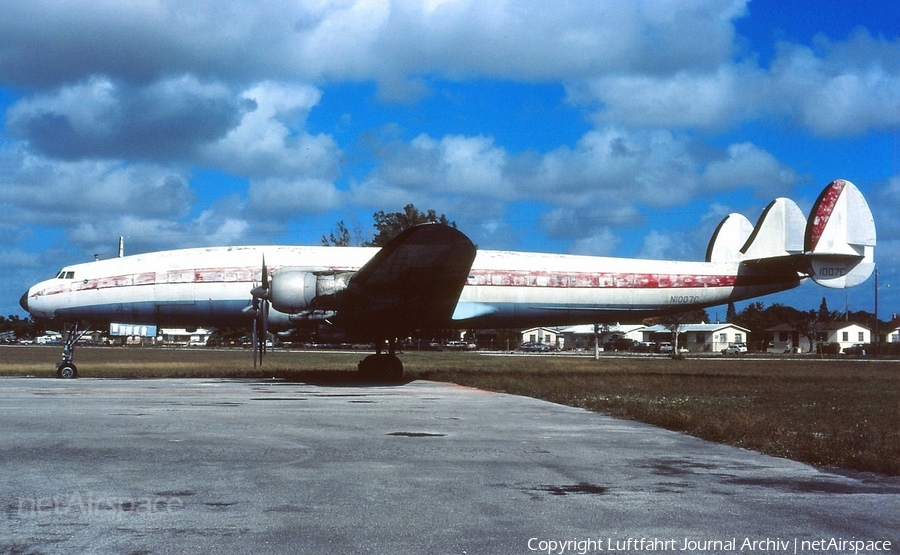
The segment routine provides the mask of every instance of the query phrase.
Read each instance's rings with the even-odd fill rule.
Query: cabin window
[[[62,270],[56,275],[57,279],[74,279],[74,271],[68,271]]]

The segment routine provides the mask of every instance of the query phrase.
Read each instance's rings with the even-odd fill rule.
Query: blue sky
[[[33,2],[5,6],[0,22],[0,257],[0,314],[23,314],[16,301],[28,285],[54,274],[63,264],[116,255],[117,236],[125,236],[126,253],[215,244],[316,244],[341,221],[368,237],[374,211],[398,211],[407,203],[446,214],[482,248],[700,260],[718,220],[735,211],[754,221],[773,197],[788,196],[807,212],[821,189],[834,178],[851,179],[871,202],[878,232],[881,318],[900,311],[900,7],[893,1],[657,1],[483,2],[474,0],[254,2],[248,0]],[[796,291],[762,300],[815,309],[824,295],[832,309],[873,310],[873,280],[854,289],[833,292],[808,283]]]

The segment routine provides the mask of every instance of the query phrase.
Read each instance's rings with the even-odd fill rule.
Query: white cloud
[[[64,225],[87,219],[94,220],[125,214],[134,214],[149,217],[179,218],[185,215],[194,196],[188,186],[188,174],[180,169],[144,164],[129,165],[108,161],[87,161],[69,162],[53,160],[30,154],[19,148],[0,150],[0,166],[10,169],[0,176],[0,202],[14,208],[9,213],[7,220],[27,224],[37,222]]]
[[[619,236],[609,228],[603,228],[588,236],[574,240],[569,251],[574,254],[578,254],[602,256],[609,256],[614,254],[621,240]]]
[[[306,132],[305,125],[308,113],[320,100],[321,92],[312,86],[299,84],[293,85],[270,82],[263,82],[253,86],[243,93],[243,98],[254,105],[244,113],[240,122],[223,137],[205,148],[203,156],[208,162],[226,170],[242,175],[260,178],[274,177],[291,178],[336,178],[339,173],[340,150],[332,137],[323,134],[313,135]]]
[[[190,159],[198,146],[221,136],[236,123],[244,107],[224,86],[214,83],[203,83],[190,76],[170,78],[137,88],[105,77],[92,76],[85,81],[21,99],[7,111],[7,127],[11,134],[27,142],[37,152],[61,159],[95,158],[154,159]]]
[[[497,147],[491,138],[482,136],[470,137],[450,135],[437,139],[421,134],[408,143],[393,141],[380,147],[381,166],[355,187],[355,196],[361,205],[381,205],[387,200],[426,196],[442,198],[466,195],[483,199],[501,199],[509,196],[513,191],[503,176],[509,158],[504,149]]]
[[[752,67],[727,64],[721,66],[710,72],[680,71],[673,75],[623,74],[605,75],[588,81],[585,92],[573,87],[571,94],[574,99],[590,99],[603,105],[594,118],[601,122],[617,122],[637,127],[698,128],[709,130],[726,129],[736,122],[746,120],[758,114],[762,99],[756,97],[752,87],[747,87],[759,78]]]
[[[816,49],[804,46],[783,44],[769,74],[767,90],[772,96],[768,109],[785,113],[817,134],[827,136],[852,136],[873,129],[891,129],[900,123],[900,39],[890,42],[883,39],[876,39],[863,32],[859,32],[845,42],[832,42],[820,37]]]
[[[368,1],[247,2],[243,0],[201,0],[188,4],[167,0],[156,3],[101,1],[60,3],[47,0],[37,0],[6,7],[0,27],[0,74],[14,76],[17,85],[56,84],[78,80],[85,75],[106,75],[131,82],[155,81],[171,73],[216,74],[235,81],[254,82],[262,77],[309,80],[338,79],[388,81],[410,75],[438,73],[447,77],[478,75],[529,80],[582,78],[599,72],[635,69],[651,73],[667,73],[684,66],[715,67],[733,53],[733,20],[745,14],[745,1],[637,2],[457,2],[425,3],[416,0]]]
[[[895,128],[900,122],[900,41],[858,33],[843,41],[819,37],[812,45],[782,44],[766,68],[735,34],[735,22],[747,13],[745,0],[531,1],[486,2],[474,0],[318,0],[251,2],[245,0],[128,2],[35,0],[6,5],[0,28],[0,87],[15,87],[11,97],[0,96],[7,110],[0,145],[0,206],[7,226],[51,225],[81,249],[99,248],[124,233],[136,248],[268,240],[300,215],[340,210],[341,217],[368,209],[395,210],[409,203],[443,212],[467,227],[481,245],[502,235],[511,242],[534,230],[570,243],[573,251],[606,254],[636,239],[646,213],[674,215],[683,207],[737,190],[771,198],[807,180],[786,164],[777,141],[733,139],[734,130],[801,128],[799,135],[837,137]],[[568,104],[559,110],[562,133],[542,142],[530,142],[531,129],[512,118],[477,120],[495,99],[472,99],[483,81],[524,88],[531,83],[566,87]],[[696,259],[697,236],[667,232],[660,226],[643,245],[642,254],[670,256],[679,249]],[[449,82],[462,91],[472,110],[457,119],[442,117],[440,96],[428,90],[432,84]],[[192,170],[225,175],[249,186],[216,194],[209,182],[191,183]],[[880,228],[893,232],[892,198],[875,207]],[[375,98],[347,99],[322,95],[356,93],[377,83]],[[385,127],[398,130],[380,142],[367,140]],[[7,241],[30,241],[26,233],[6,233]],[[513,132],[521,134],[514,147],[503,142]]]
[[[340,198],[337,190],[331,181],[316,179],[292,179],[270,178],[251,182],[247,198],[248,215],[254,218],[264,217],[277,217],[282,219],[305,213],[325,212],[338,206]]]
[[[599,123],[614,122],[636,127],[701,129],[707,131],[720,131],[748,121],[771,118],[778,123],[785,119],[817,135],[830,136],[853,136],[870,130],[889,129],[900,123],[900,42],[874,38],[862,31],[845,41],[830,41],[821,36],[815,47],[784,43],[779,48],[777,56],[769,69],[757,67],[754,62],[725,59],[715,69],[687,64],[671,74],[656,74],[640,71],[604,72],[583,81],[573,81],[568,84],[569,97],[573,102],[599,106],[594,117]]]
[[[786,190],[794,186],[799,180],[799,176],[789,167],[777,160],[775,156],[751,143],[746,142],[732,144],[727,147],[724,157],[710,161],[703,172],[702,181],[706,190],[727,190],[745,187],[753,188],[760,196],[783,196]]]

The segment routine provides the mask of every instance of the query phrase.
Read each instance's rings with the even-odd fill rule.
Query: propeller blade
[[[262,356],[266,353],[268,340],[268,323],[269,309],[270,303],[267,301],[265,301],[262,308],[261,312],[262,328],[263,331],[262,336],[262,345],[260,355],[260,362],[262,362]]]
[[[254,317],[252,331],[252,345],[254,370],[257,368],[257,346],[258,342],[257,325],[257,319],[258,318]]]
[[[268,300],[269,294],[269,275],[264,253],[262,258],[261,279],[261,285],[254,288],[251,292],[255,301],[257,310],[254,322],[255,337],[254,342],[254,358],[255,368],[257,359],[260,367],[262,365],[264,355],[266,351],[266,345],[268,338],[268,313],[270,304]]]
[[[262,288],[268,292],[269,284],[269,277],[266,263],[264,254],[263,253],[262,262]]]

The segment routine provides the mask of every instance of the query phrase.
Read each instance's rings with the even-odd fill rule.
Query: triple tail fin
[[[708,246],[706,258],[708,262],[738,262],[758,270],[777,272],[797,271],[801,277],[809,277],[819,284],[831,288],[843,288],[855,286],[866,280],[874,270],[875,225],[869,206],[855,185],[839,178],[826,186],[815,203],[808,219],[794,202],[785,198],[775,199],[763,212],[756,225],[752,227],[747,219],[739,214],[730,214],[719,224]]]
[[[810,277],[819,284],[831,288],[843,288],[855,286],[865,281],[872,273],[875,267],[874,258],[874,249],[876,242],[876,229],[871,211],[864,197],[855,185],[849,181],[840,179],[832,182],[824,189],[813,206],[805,231],[804,249],[810,261]]]

